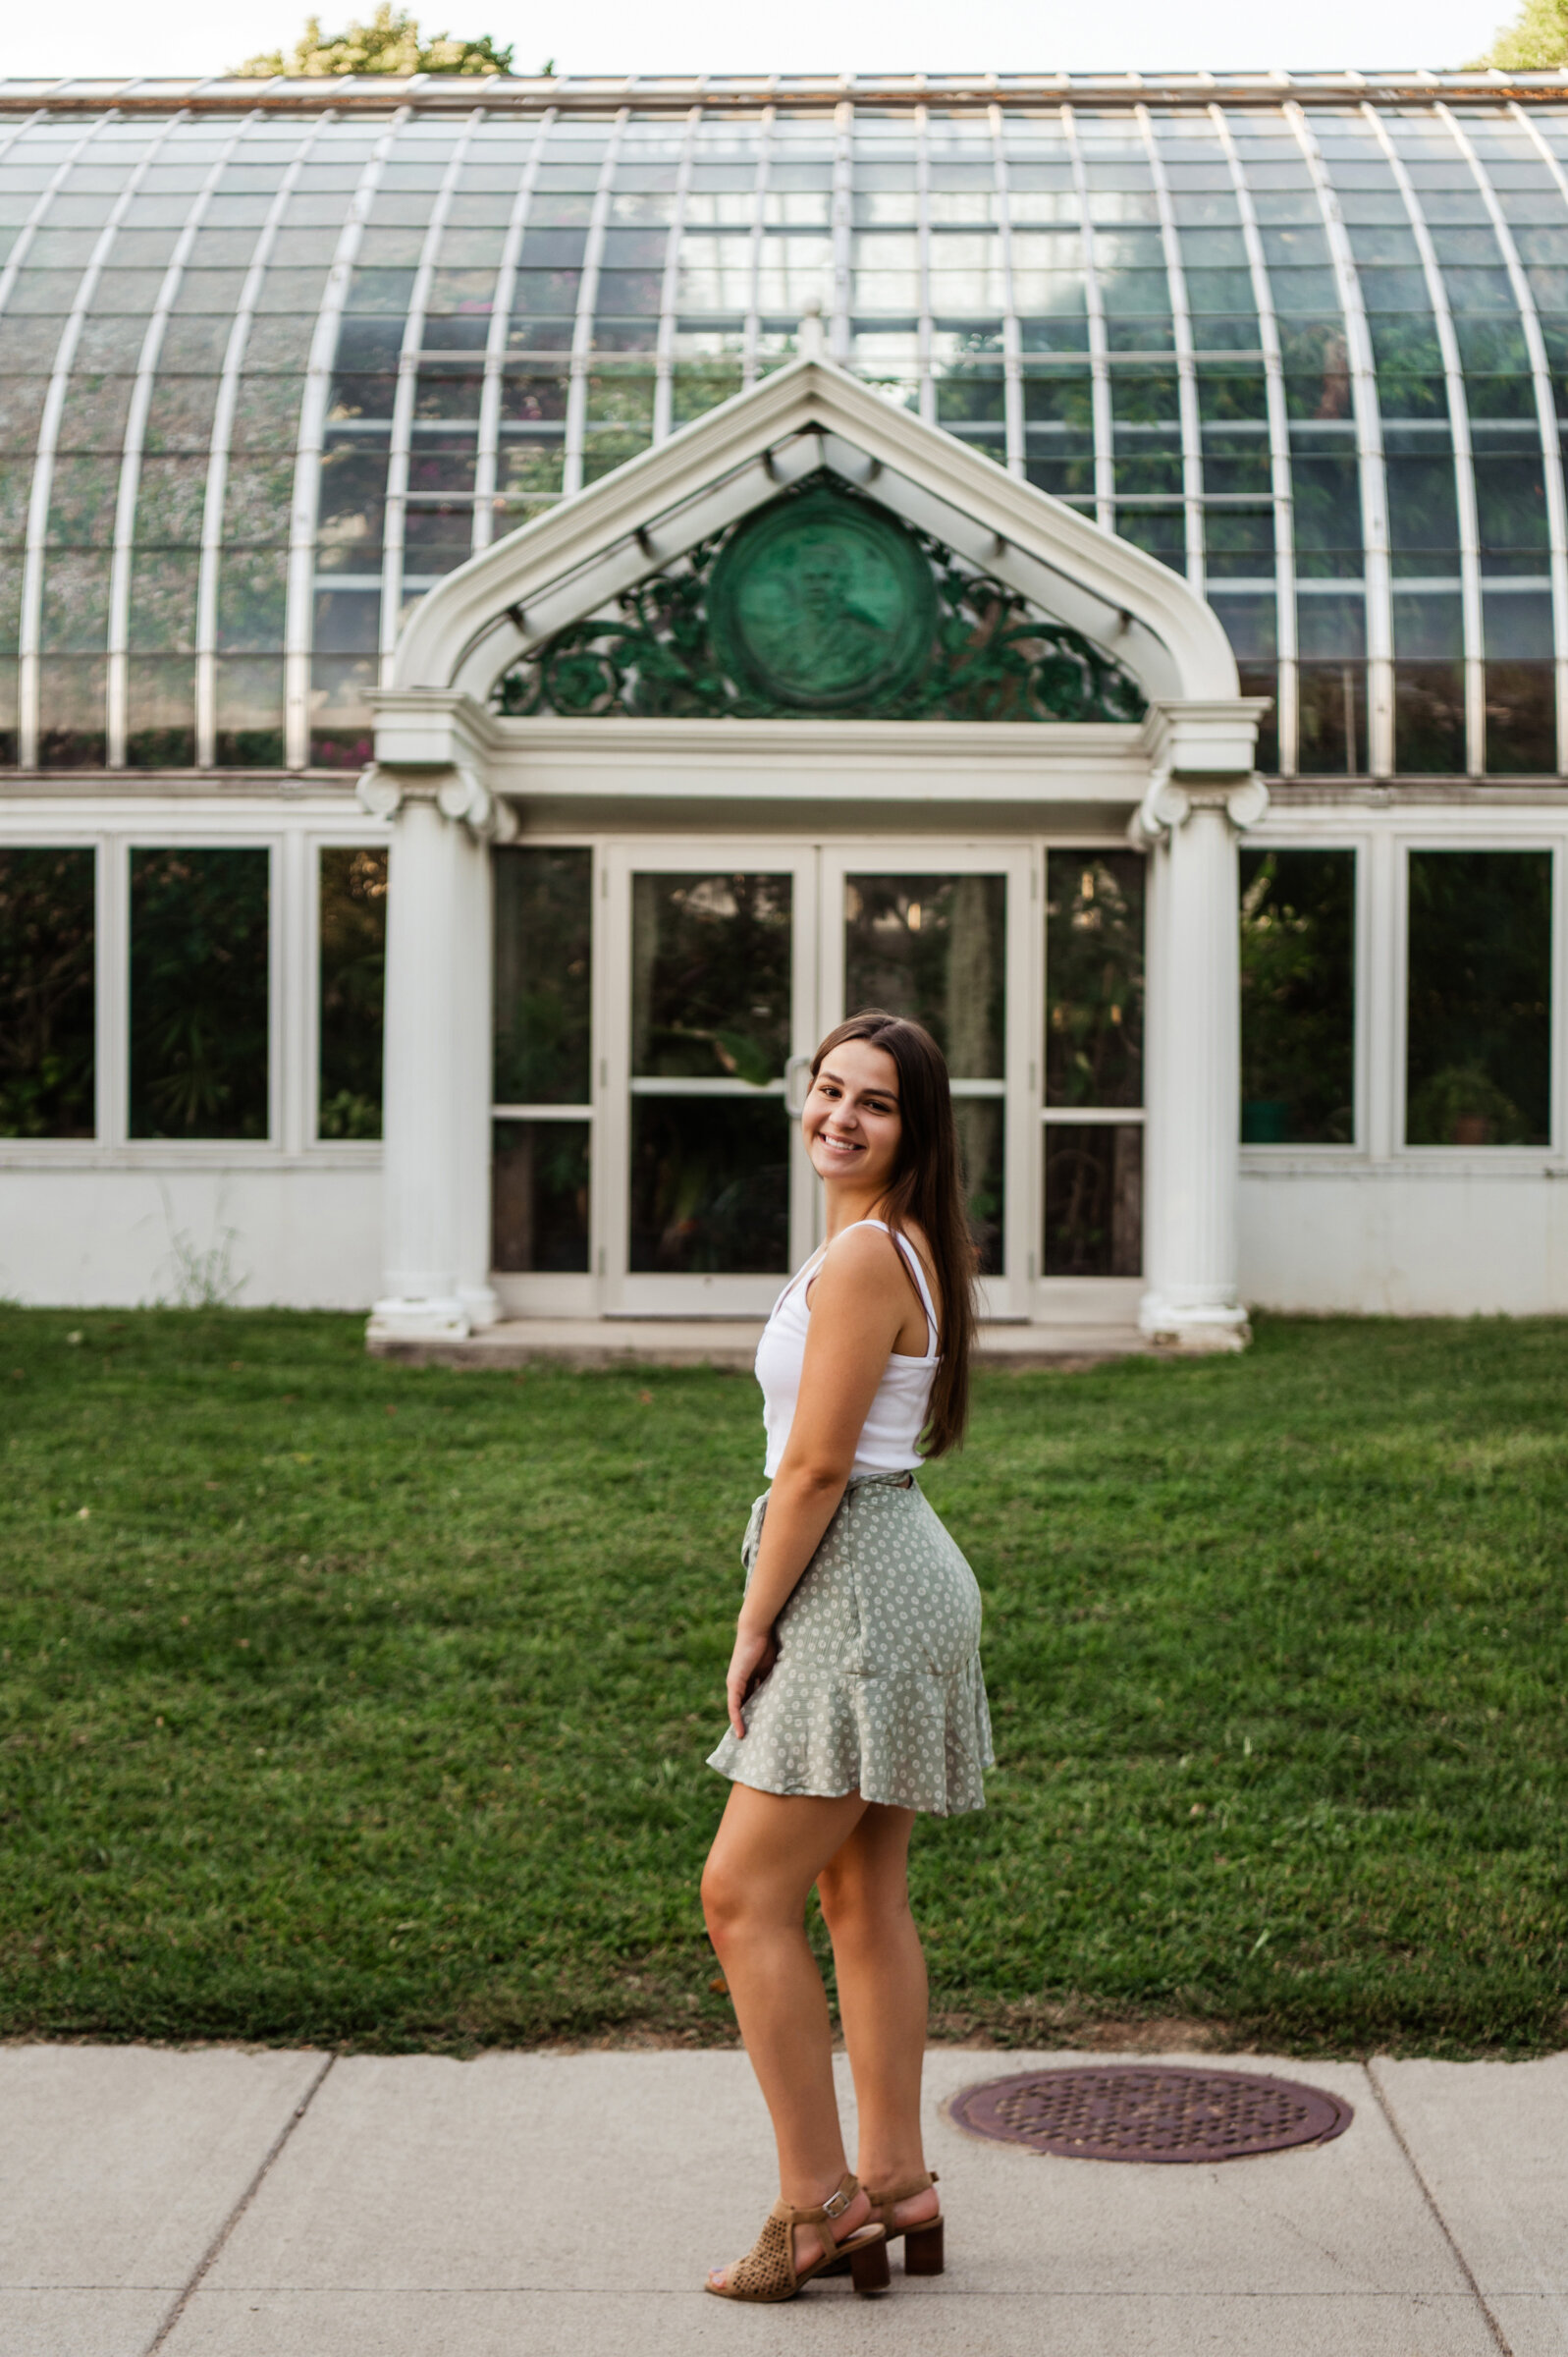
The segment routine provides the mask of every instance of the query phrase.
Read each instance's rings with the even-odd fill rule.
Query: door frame
[[[795,1118],[788,1115],[789,1195],[788,1268],[781,1273],[711,1275],[632,1272],[629,1267],[629,1163],[632,1098],[636,1092],[734,1097],[768,1093],[785,1105],[791,1070],[816,1046],[818,888],[817,847],[811,840],[740,835],[693,837],[613,837],[601,847],[602,952],[594,981],[602,1119],[595,1124],[593,1185],[593,1257],[602,1277],[602,1314],[638,1318],[765,1317],[792,1270],[809,1254],[813,1241],[812,1175]],[[730,870],[791,876],[791,986],[789,1063],[784,1075],[765,1092],[749,1090],[744,1083],[659,1084],[639,1092],[630,1069],[632,1033],[631,879],[634,873],[723,873]]]

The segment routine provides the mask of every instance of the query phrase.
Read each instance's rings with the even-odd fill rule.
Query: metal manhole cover
[[[1211,2163],[1329,2141],[1343,2132],[1353,2116],[1352,2106],[1322,2089],[1261,2074],[1185,2067],[1110,2064],[1031,2071],[970,2087],[953,2099],[949,2112],[958,2125],[981,2137],[1021,2145],[1037,2153],[1093,2160],[1172,2164]]]

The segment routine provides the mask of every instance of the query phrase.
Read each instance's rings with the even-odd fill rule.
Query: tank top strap
[[[778,1316],[792,1293],[815,1274],[824,1256],[823,1250],[819,1247],[810,1254],[808,1258],[790,1278],[777,1298],[769,1315],[769,1324]]]
[[[939,1354],[939,1327],[933,1299],[920,1257],[906,1236],[892,1230],[886,1221],[871,1218],[851,1224],[857,1227],[874,1227],[888,1234],[905,1259],[916,1284],[928,1326],[928,1346],[922,1357],[927,1361],[935,1361]]]

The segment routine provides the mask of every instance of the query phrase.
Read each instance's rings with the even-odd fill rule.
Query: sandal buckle
[[[851,2204],[852,2196],[839,2187],[822,2206],[824,2219],[836,2220],[843,2214]]]

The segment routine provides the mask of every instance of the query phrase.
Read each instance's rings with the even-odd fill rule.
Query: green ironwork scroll
[[[499,679],[491,702],[502,715],[659,717],[837,717],[1028,722],[1137,721],[1147,705],[1131,677],[1081,633],[1040,612],[1021,592],[964,564],[939,542],[852,492],[817,476],[627,590],[606,611],[568,627]]]

